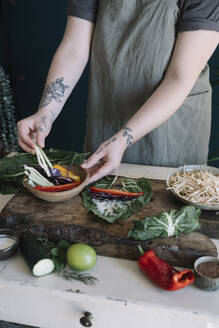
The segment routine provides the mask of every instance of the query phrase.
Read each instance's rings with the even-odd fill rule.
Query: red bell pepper
[[[90,190],[96,193],[105,193],[113,195],[131,197],[137,196],[135,197],[141,196],[145,193],[143,192],[139,192],[137,193],[125,191],[117,189],[103,189],[94,187],[90,187]]]
[[[82,182],[78,182],[77,181],[70,183],[61,185],[49,186],[42,186],[36,185],[35,189],[42,191],[50,192],[54,192],[65,191],[72,189],[80,184]]]
[[[140,245],[139,249],[142,254],[138,261],[138,264],[141,270],[145,273],[147,277],[162,288],[169,291],[173,291],[178,290],[187,286],[194,282],[195,278],[193,272],[190,270],[186,270],[178,271],[165,261],[156,256],[155,252],[152,249],[144,253]]]

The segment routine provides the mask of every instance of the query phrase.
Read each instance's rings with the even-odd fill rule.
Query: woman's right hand
[[[23,150],[33,154],[35,153],[34,148],[34,143],[36,143],[42,148],[44,148],[45,144],[45,139],[48,135],[51,129],[52,125],[52,121],[50,117],[46,114],[39,111],[38,112],[28,117],[17,122],[18,132],[18,141],[19,145]]]

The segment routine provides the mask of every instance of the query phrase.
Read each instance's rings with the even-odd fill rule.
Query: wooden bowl
[[[23,183],[24,187],[28,189],[32,194],[41,199],[50,202],[62,202],[68,200],[77,195],[82,191],[87,184],[89,177],[89,176],[88,172],[84,169],[78,166],[65,166],[67,169],[80,177],[82,183],[76,187],[72,189],[65,191],[50,192],[42,191],[36,189],[29,184],[27,178],[24,179]]]

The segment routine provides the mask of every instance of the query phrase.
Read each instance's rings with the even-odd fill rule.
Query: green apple
[[[70,246],[67,251],[67,263],[72,269],[82,271],[88,270],[92,268],[95,264],[96,262],[96,253],[94,249],[90,246],[86,244],[78,243],[77,243]]]

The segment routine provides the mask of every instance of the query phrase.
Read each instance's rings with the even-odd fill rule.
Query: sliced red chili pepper
[[[94,187],[90,187],[90,190],[96,193],[101,192],[113,195],[124,196],[128,197],[128,196],[132,197],[135,196],[141,196],[145,193],[143,192],[139,192],[137,193],[125,191],[117,189],[103,189]]]
[[[42,191],[51,192],[64,191],[72,189],[80,184],[82,182],[79,182],[75,181],[75,182],[67,184],[51,186],[42,186],[36,185],[35,189]]]
[[[156,256],[155,252],[152,249],[144,253],[141,247],[138,247],[143,255],[138,259],[138,264],[141,270],[145,273],[147,277],[162,288],[169,291],[173,291],[178,290],[187,286],[194,282],[195,278],[193,272],[190,270],[185,270],[179,271],[172,267],[170,264]]]

